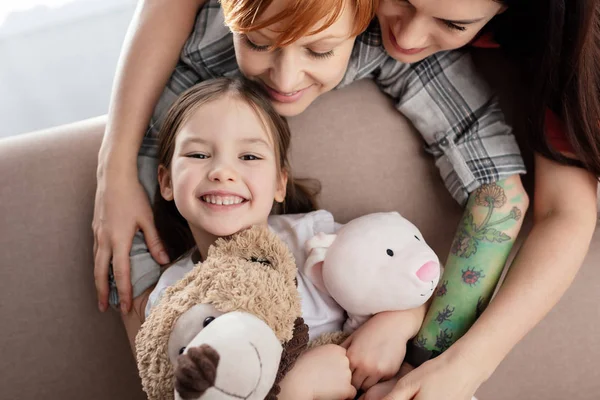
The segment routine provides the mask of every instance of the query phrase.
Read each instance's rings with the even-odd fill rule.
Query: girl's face
[[[279,171],[273,140],[262,121],[253,108],[242,100],[227,95],[219,99],[199,107],[182,126],[177,135],[170,171],[161,166],[159,170],[159,181],[162,196],[167,200],[174,200],[178,210],[187,221],[197,242],[213,236],[228,236],[253,225],[265,225],[274,201],[283,202],[287,177]]]
[[[394,59],[406,63],[412,63],[417,62],[439,51],[455,49],[463,46],[470,42],[481,29],[497,14],[503,11],[504,7],[499,2],[492,0],[382,0],[376,13],[381,27],[384,46],[386,50]]]
[[[263,29],[251,32],[246,35],[234,34],[234,43],[237,61],[240,69],[247,78],[261,83],[267,89],[275,109],[282,116],[293,116],[301,113],[320,95],[333,89],[339,84],[345,74],[354,43],[355,38],[352,34],[354,21],[352,5],[349,1],[343,12],[336,22],[320,33],[304,37],[283,48],[270,49],[285,23],[277,23]],[[277,14],[285,7],[289,6],[290,0],[274,0],[258,20],[268,19]],[[318,24],[309,31],[317,30],[322,25]]]

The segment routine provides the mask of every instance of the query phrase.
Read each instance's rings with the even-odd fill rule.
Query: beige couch
[[[101,117],[80,123],[0,141],[0,399],[143,399],[135,367],[119,317],[114,313],[101,314],[97,311],[93,281],[91,222],[94,202],[96,158],[106,119]],[[296,176],[318,177],[322,183],[321,207],[331,210],[341,222],[377,210],[398,210],[421,228],[425,237],[442,258],[446,256],[461,210],[448,195],[433,164],[423,150],[420,138],[371,82],[364,81],[325,96],[300,117],[291,120],[294,136],[292,157]],[[570,399],[600,399],[600,265],[600,237],[598,233],[583,269],[564,298],[545,320],[518,345],[478,393],[482,400],[521,399],[533,400]]]

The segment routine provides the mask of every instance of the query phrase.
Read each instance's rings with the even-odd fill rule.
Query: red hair
[[[365,30],[375,15],[379,0],[289,0],[289,6],[266,20],[257,22],[266,9],[271,5],[273,0],[221,0],[221,4],[224,14],[226,23],[233,32],[243,34],[262,29],[275,23],[283,23],[275,47],[284,47],[296,41],[302,37],[316,34],[328,28],[338,20],[346,6],[354,8],[354,28],[350,36],[356,36]],[[320,23],[322,24],[317,29],[313,28]]]

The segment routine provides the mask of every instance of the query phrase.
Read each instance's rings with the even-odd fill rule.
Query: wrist
[[[441,355],[447,357],[449,361],[466,371],[470,371],[471,376],[480,384],[488,380],[497,367],[499,363],[494,361],[489,352],[469,341],[468,337],[464,336]],[[489,350],[489,341],[488,348]]]
[[[277,398],[284,400],[308,400],[313,398],[312,394],[309,396],[306,392],[307,386],[305,381],[302,377],[302,373],[298,373],[298,369],[295,367],[286,374],[279,384],[280,386],[280,392]]]
[[[102,142],[98,155],[98,160],[97,175],[98,179],[114,173],[120,175],[131,175],[137,177],[137,157],[139,149],[129,146],[125,143],[114,143],[114,140],[107,135]]]
[[[101,152],[98,157],[97,176],[98,181],[109,178],[111,180],[118,177],[128,179],[137,179],[138,172],[137,167],[137,157],[132,158],[124,154]]]

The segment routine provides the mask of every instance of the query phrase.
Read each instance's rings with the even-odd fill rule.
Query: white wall
[[[8,136],[76,121],[106,113],[115,69],[124,36],[135,6],[133,0],[78,0],[78,2],[51,10],[40,8],[10,16],[0,30],[0,137]]]

